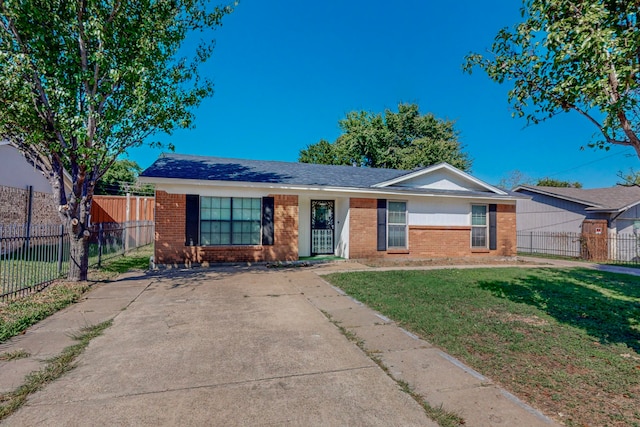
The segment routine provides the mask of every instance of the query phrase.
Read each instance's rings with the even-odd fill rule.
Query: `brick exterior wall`
[[[349,235],[349,257],[353,259],[371,258],[383,256],[384,252],[377,252],[377,199],[350,198]]]
[[[169,194],[163,191],[157,191],[155,201],[155,263],[162,265],[205,265],[218,262],[250,262],[273,261],[289,261],[298,259],[298,196],[272,195],[274,199],[274,245],[266,246],[257,245],[249,246],[185,246],[185,224],[186,194]]]
[[[418,258],[460,257],[470,256],[472,253],[470,246],[471,227],[459,226],[409,226],[409,233],[410,256]]]
[[[481,256],[516,256],[516,205],[497,205],[496,221],[497,225],[497,250],[472,250],[470,244],[471,226],[409,226],[409,248],[405,250],[399,250],[377,251],[377,200],[351,198],[350,203],[350,258],[354,259],[369,258],[434,258]]]
[[[28,219],[28,190],[14,187],[0,186],[0,224],[4,225],[15,224],[26,224]],[[32,192],[31,224],[60,224],[61,222],[57,210],[57,205],[52,194],[39,192]]]
[[[497,232],[497,251],[492,251],[494,255],[507,256],[516,256],[517,252],[516,221],[516,205],[497,205],[497,217],[496,221],[498,225]]]

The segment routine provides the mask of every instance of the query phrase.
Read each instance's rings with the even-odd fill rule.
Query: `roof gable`
[[[42,172],[28,162],[19,150],[13,146],[0,141],[0,185],[4,185],[9,187],[24,188],[31,185],[35,191],[45,193],[52,193],[51,185]]]
[[[27,185],[33,186],[35,191],[46,193],[52,193],[51,185],[40,166],[34,165],[17,146],[6,140],[0,140],[0,185],[23,188]],[[71,175],[63,168],[63,180],[65,191],[70,192],[72,188],[73,184]],[[45,168],[50,167],[50,163],[47,157],[42,156],[40,160]]]
[[[395,187],[431,190],[447,190],[477,192],[488,192],[503,195],[507,193],[480,180],[446,163],[441,163],[436,165],[420,169],[384,182],[376,184],[375,187],[386,187],[388,188]]]

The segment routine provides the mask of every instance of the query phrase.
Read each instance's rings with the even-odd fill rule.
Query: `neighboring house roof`
[[[477,197],[502,197],[510,199],[516,198],[469,175],[445,163],[412,171],[390,169],[326,165],[289,162],[235,159],[174,154],[164,154],[139,176],[142,182],[159,183],[168,183],[186,180],[206,181],[212,184],[219,183],[247,183],[261,186],[284,187],[301,187],[314,188],[325,187],[337,189],[365,189],[371,192],[417,193],[435,195],[453,195]],[[460,185],[439,185],[445,176],[451,178],[448,182],[459,181]],[[436,178],[430,180],[424,177],[429,175]]]
[[[37,168],[30,164],[18,150],[17,148],[4,141],[0,141],[0,185],[23,189],[31,186],[35,192],[52,193],[51,185],[42,173]]]
[[[512,191],[517,192],[528,191],[581,204],[586,206],[585,210],[591,211],[612,212],[622,212],[639,203],[640,203],[640,187],[636,186],[617,186],[605,188],[589,189],[557,187],[536,186],[520,185]]]

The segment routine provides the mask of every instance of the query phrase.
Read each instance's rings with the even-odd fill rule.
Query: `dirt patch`
[[[548,321],[545,320],[535,315],[530,316],[526,316],[514,314],[510,313],[503,317],[503,320],[507,322],[519,322],[534,326],[543,326],[548,325]]]

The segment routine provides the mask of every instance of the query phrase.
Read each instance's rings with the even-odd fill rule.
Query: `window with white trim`
[[[489,225],[487,211],[487,205],[472,205],[471,218],[471,248],[483,249],[488,247],[488,227]]]
[[[200,197],[200,245],[259,245],[261,237],[261,198],[204,197]]]
[[[407,247],[407,203],[403,201],[388,201],[387,210],[387,245],[388,249],[400,248],[405,250]]]

